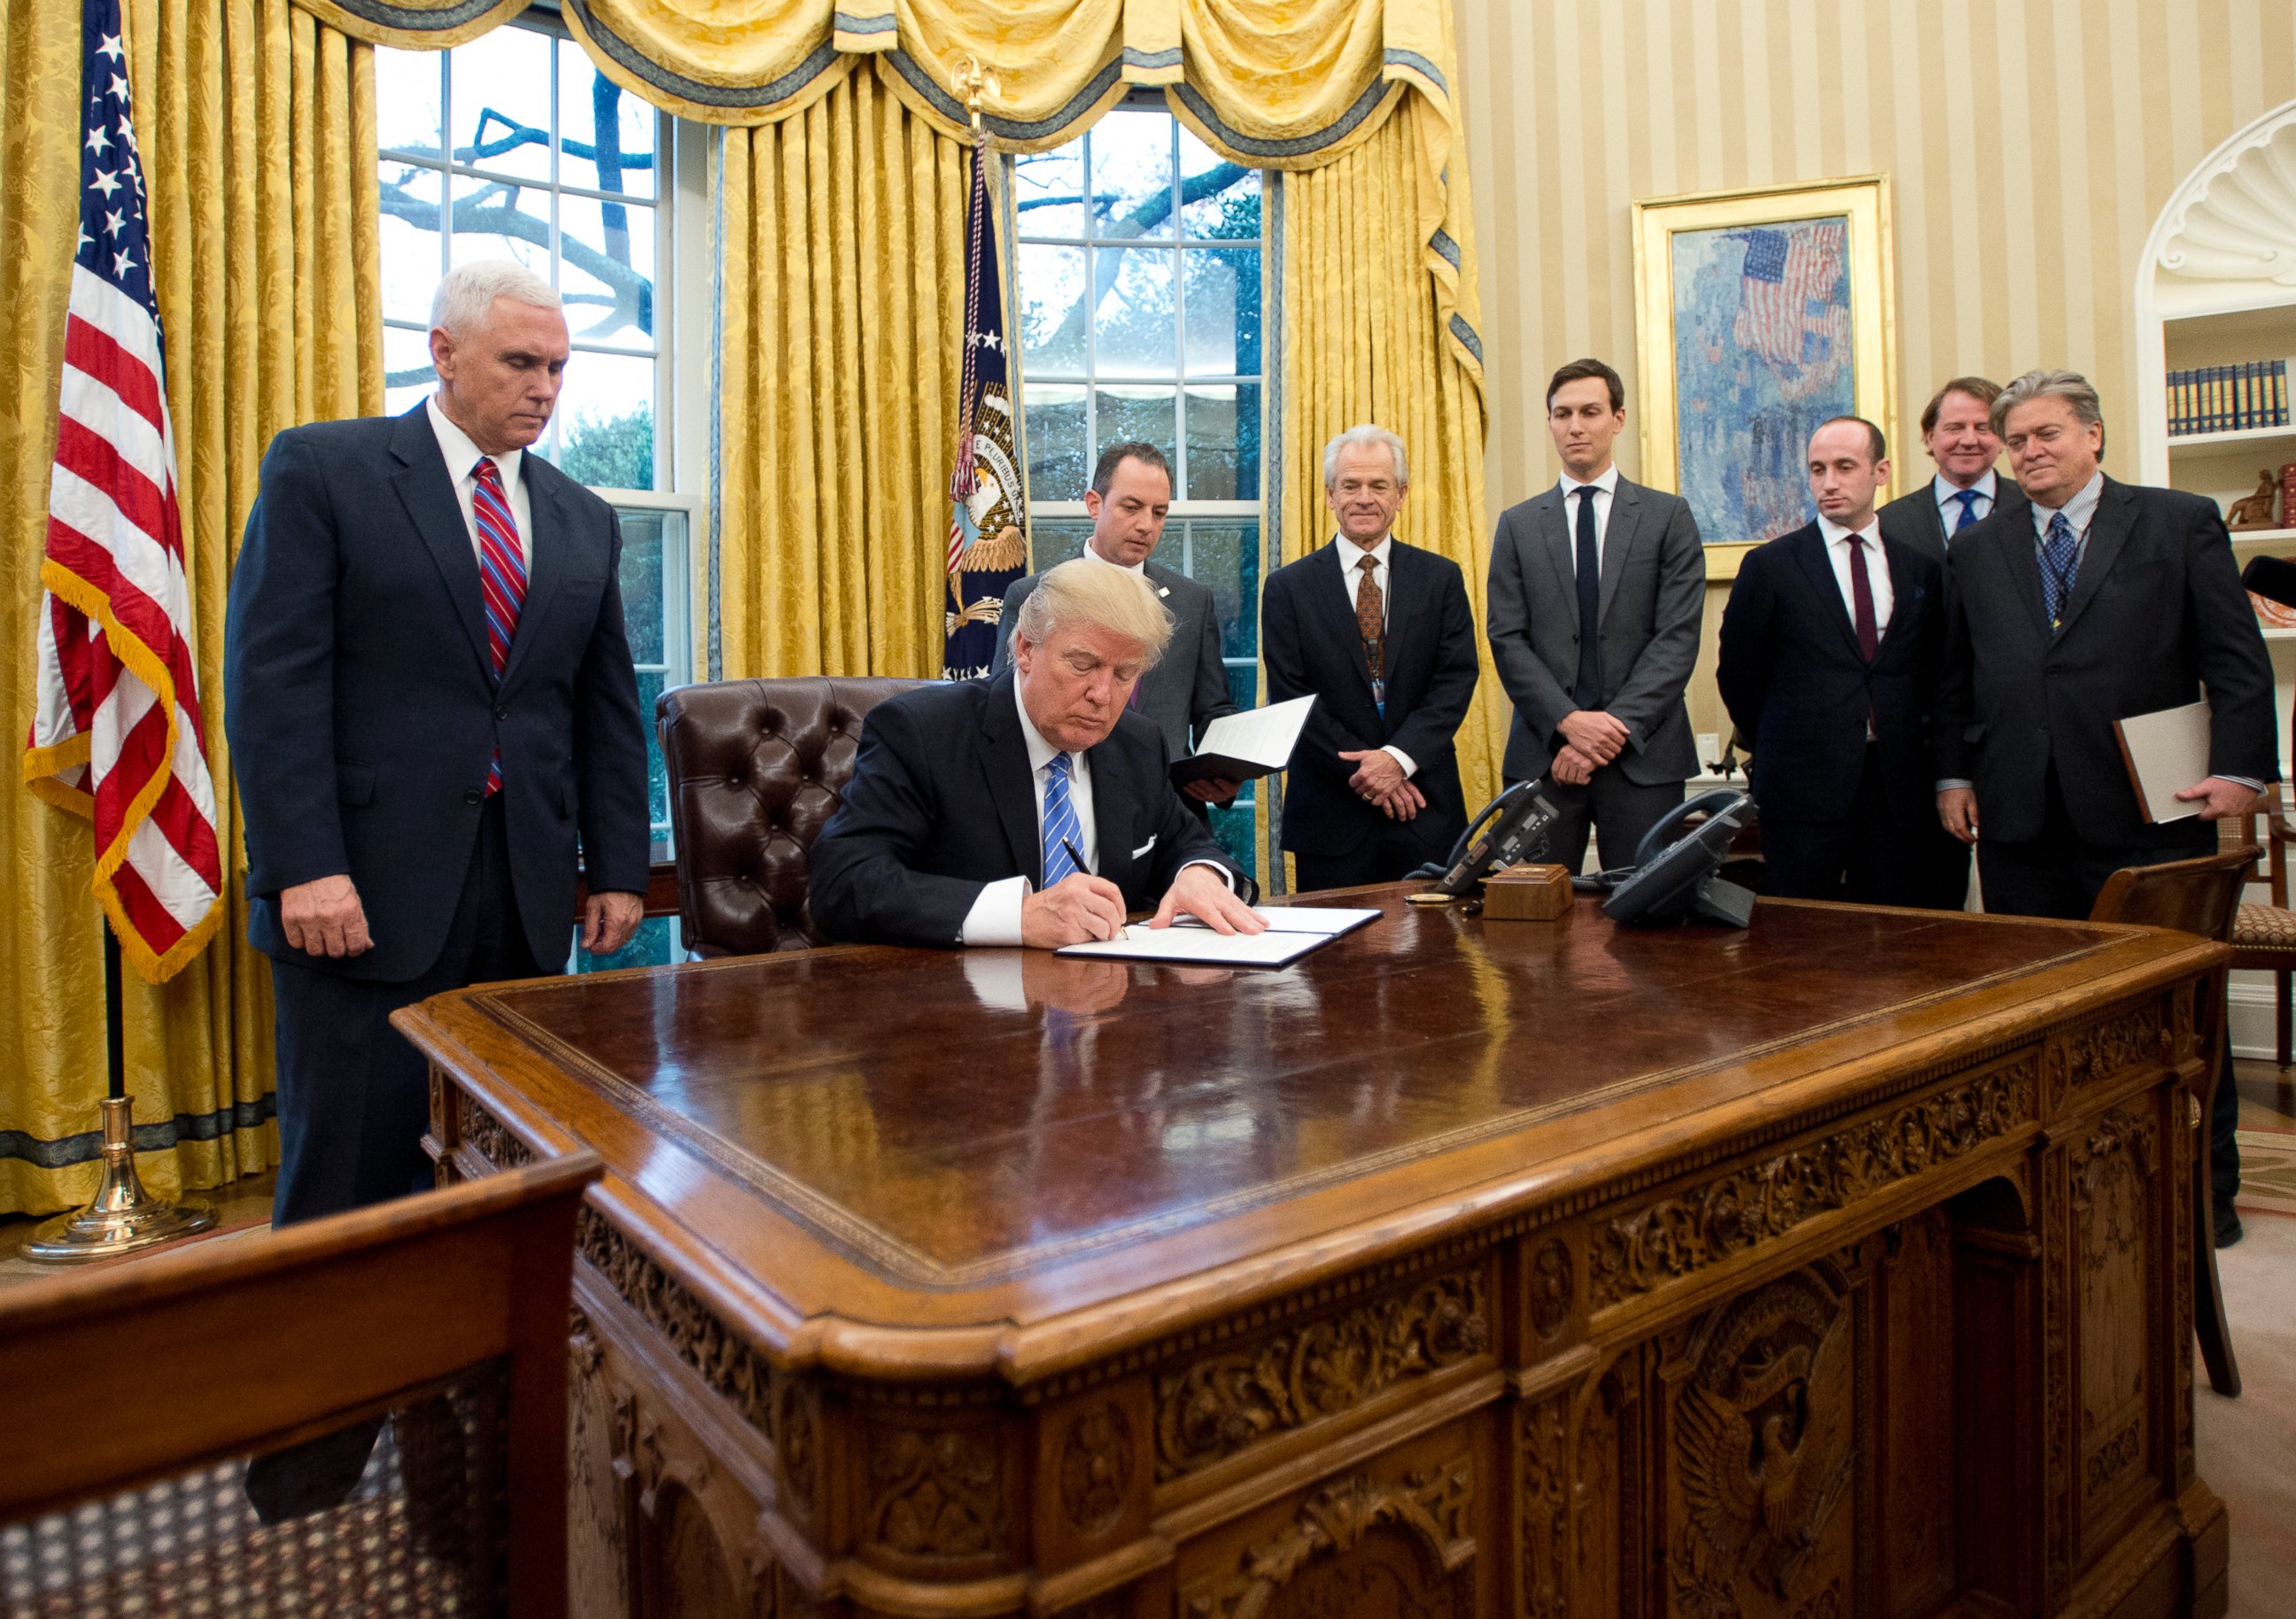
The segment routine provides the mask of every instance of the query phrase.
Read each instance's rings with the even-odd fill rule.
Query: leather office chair
[[[2276,1062],[2284,1070],[2292,1065],[2292,1034],[2296,1034],[2296,1005],[2292,1005],[2292,973],[2296,973],[2296,911],[2290,908],[2286,849],[2296,838],[2286,815],[2285,787],[2267,787],[2262,806],[2247,815],[2219,822],[2221,846],[2228,849],[2238,845],[2260,845],[2266,847],[2269,903],[2241,903],[2231,939],[2235,952],[2234,969],[2271,971],[2275,980]]]
[[[2237,1396],[2242,1384],[2225,1317],[2209,1197],[2212,1109],[2218,1084],[2234,1083],[2225,1060],[2226,969],[2210,975],[2199,992],[2195,1011],[2195,1042],[2203,1067],[2190,1092],[2197,1106],[2194,1126],[2195,1187],[2193,1228],[2195,1327],[2210,1385],[2220,1395]],[[2218,854],[2113,872],[2090,912],[2092,920],[2180,929],[2210,939],[2231,942],[2242,891],[2261,851],[2255,846],[2244,846]]]
[[[11,1288],[0,1297],[0,1380],[8,1412],[5,1465],[0,1465],[0,1613],[54,1615],[448,1612],[550,1619],[566,1613],[568,1323],[575,1214],[600,1161],[584,1151],[453,1188],[275,1231],[231,1237]],[[286,1509],[258,1480],[283,1462],[301,1492]]]
[[[674,688],[657,699],[656,719],[668,780],[684,944],[705,957],[811,948],[824,941],[811,921],[808,895],[810,846],[837,806],[854,768],[863,717],[876,703],[927,682],[877,677],[800,677],[735,681]]]

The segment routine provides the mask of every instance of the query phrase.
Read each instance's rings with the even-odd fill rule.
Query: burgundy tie
[[[493,672],[498,685],[516,633],[528,582],[527,567],[518,540],[515,522],[494,458],[483,455],[473,468],[473,514],[480,540],[481,581]],[[502,781],[498,747],[489,764],[486,791],[490,796],[500,789]]]
[[[1854,532],[1848,536],[1856,634],[1863,658],[1870,665],[1878,654],[1880,641],[1874,600],[1868,574],[1863,536]]]

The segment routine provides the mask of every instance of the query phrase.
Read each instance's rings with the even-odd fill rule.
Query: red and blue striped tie
[[[492,665],[497,685],[502,678],[518,624],[529,577],[514,520],[495,460],[482,456],[474,467],[473,511],[480,541],[481,582]],[[489,797],[500,789],[502,778],[498,746],[489,764],[486,791]]]

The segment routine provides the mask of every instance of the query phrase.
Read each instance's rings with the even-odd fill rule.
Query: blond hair
[[[1094,559],[1079,557],[1061,564],[1044,573],[1019,611],[1013,632],[1041,646],[1057,628],[1095,626],[1141,644],[1152,666],[1160,657],[1171,638],[1175,622],[1142,575]]]

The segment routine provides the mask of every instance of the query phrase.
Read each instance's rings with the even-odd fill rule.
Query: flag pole
[[[138,1251],[210,1228],[217,1218],[212,1207],[199,1202],[175,1203],[154,1197],[143,1186],[134,1162],[132,1102],[125,1090],[123,967],[119,940],[106,918],[102,928],[105,980],[107,1094],[102,1104],[102,1171],[97,1191],[89,1204],[76,1213],[57,1216],[37,1227],[22,1249],[27,1258],[53,1263],[78,1263]]]

